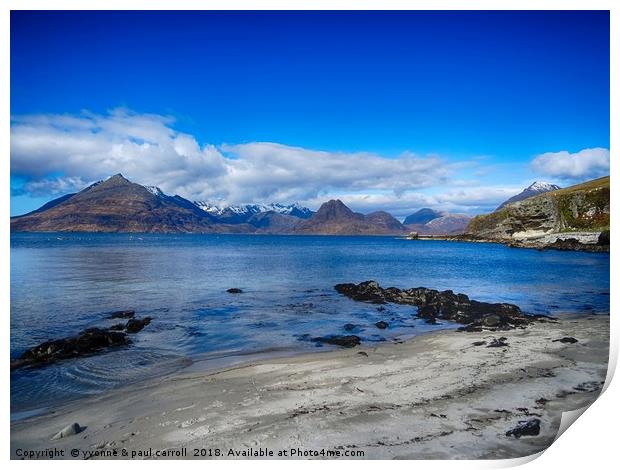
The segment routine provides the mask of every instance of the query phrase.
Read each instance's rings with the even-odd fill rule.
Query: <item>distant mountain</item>
[[[218,227],[214,219],[188,201],[178,196],[170,196],[131,182],[118,173],[104,181],[94,184],[75,194],[61,197],[28,214],[11,218],[11,231],[44,231],[127,232],[206,232],[221,231],[222,227]]]
[[[295,227],[301,223],[304,219],[291,215],[284,214],[273,211],[269,211],[265,212],[259,212],[248,219],[248,224],[256,228],[256,233],[284,234],[292,233]]]
[[[424,224],[406,224],[405,226],[409,232],[416,232],[420,235],[455,235],[464,233],[472,217],[464,214],[446,214],[442,216],[435,218]]]
[[[383,233],[399,233],[404,231],[403,225],[396,219],[388,213],[383,211],[376,211],[365,216],[365,221],[369,224],[375,229]]]
[[[404,225],[421,224],[425,224],[435,219],[442,217],[447,213],[438,211],[428,208],[423,208],[406,217],[403,223]]]
[[[249,204],[233,206],[218,206],[202,201],[195,201],[194,204],[212,216],[220,222],[232,224],[243,223],[247,223],[254,215],[262,213],[273,212],[284,215],[291,216],[301,219],[308,219],[315,213],[309,209],[296,204],[286,205],[277,203],[267,204]]]
[[[460,234],[464,232],[472,217],[462,214],[451,214],[442,211],[438,211],[428,208],[423,208],[405,218],[403,223],[409,232],[416,232],[420,235],[451,235]]]
[[[561,189],[559,186],[553,184],[542,182],[534,182],[520,193],[512,197],[500,204],[496,210],[500,209],[504,207],[508,204],[516,202],[544,193]]]
[[[24,215],[11,218],[11,231],[53,232],[58,231],[158,233],[190,232],[195,233],[306,233],[351,235],[402,234],[406,231],[402,224],[386,212],[375,212],[366,216],[353,212],[340,201],[330,201],[322,205],[317,214],[299,205],[267,204],[251,204],[240,206],[219,207],[203,203],[194,203],[178,195],[170,196],[157,187],[137,185],[119,174],[98,182],[77,193],[67,194],[51,201],[36,210]]]
[[[309,219],[300,223],[294,228],[294,233],[303,234],[361,235],[376,235],[399,234],[405,233],[406,229],[401,223],[386,212],[375,212],[366,216],[362,214],[354,212],[350,209],[340,200],[330,200],[322,205],[316,213]]]
[[[447,214],[447,215],[434,219],[424,225],[424,227],[420,232],[420,234],[438,235],[455,235],[464,233],[472,217],[464,214]]]

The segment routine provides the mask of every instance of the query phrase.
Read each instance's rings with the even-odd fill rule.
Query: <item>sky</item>
[[[12,11],[11,22],[11,215],[23,214],[54,198],[119,172],[136,183],[158,186],[167,193],[219,204],[263,202],[300,203],[314,209],[329,198],[339,198],[357,211],[386,210],[400,218],[422,207],[472,214],[487,212],[534,181],[546,181],[565,186],[609,173],[609,13],[604,12],[43,12]]]

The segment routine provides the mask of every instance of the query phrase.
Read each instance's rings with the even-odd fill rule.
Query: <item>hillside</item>
[[[558,190],[562,188],[554,184],[536,181],[526,188],[520,193],[512,197],[500,204],[496,210],[503,208],[507,205],[548,192]]]
[[[608,176],[563,189],[548,192],[510,204],[489,214],[474,217],[467,227],[466,234],[476,238],[494,240],[525,240],[552,234],[575,233],[596,233],[609,230],[610,218],[610,179]]]

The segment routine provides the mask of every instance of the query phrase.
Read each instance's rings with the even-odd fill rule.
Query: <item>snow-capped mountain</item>
[[[278,203],[266,204],[250,204],[227,206],[216,205],[203,201],[193,201],[196,206],[213,216],[228,223],[242,223],[246,222],[253,216],[260,213],[273,212],[285,215],[306,219],[310,218],[314,214],[311,210],[296,204],[286,205]]]
[[[559,186],[549,183],[536,181],[526,188],[520,193],[503,202],[496,210],[500,209],[509,204],[516,202],[544,193],[561,189]]]
[[[523,191],[533,191],[538,193],[542,193],[556,190],[561,189],[560,187],[554,184],[543,182],[539,182],[537,181],[533,183],[527,188]]]
[[[145,186],[143,187],[156,197],[168,200],[172,200],[176,203],[195,210],[199,210],[203,211],[210,216],[214,221],[228,224],[241,224],[251,222],[251,218],[256,215],[271,212],[300,219],[308,219],[315,213],[311,210],[296,203],[288,205],[278,203],[264,204],[222,205],[218,205],[203,201],[195,201],[191,202],[179,196],[170,196],[166,194],[157,186]]]

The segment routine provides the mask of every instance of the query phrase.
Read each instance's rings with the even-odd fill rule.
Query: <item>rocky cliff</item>
[[[506,205],[492,213],[478,216],[472,219],[467,228],[466,235],[473,238],[490,240],[532,242],[538,239],[543,239],[550,243],[560,238],[566,239],[571,233],[576,238],[584,234],[590,236],[608,230],[610,221],[610,177],[603,177],[592,181],[562,189],[548,192],[520,201]]]

